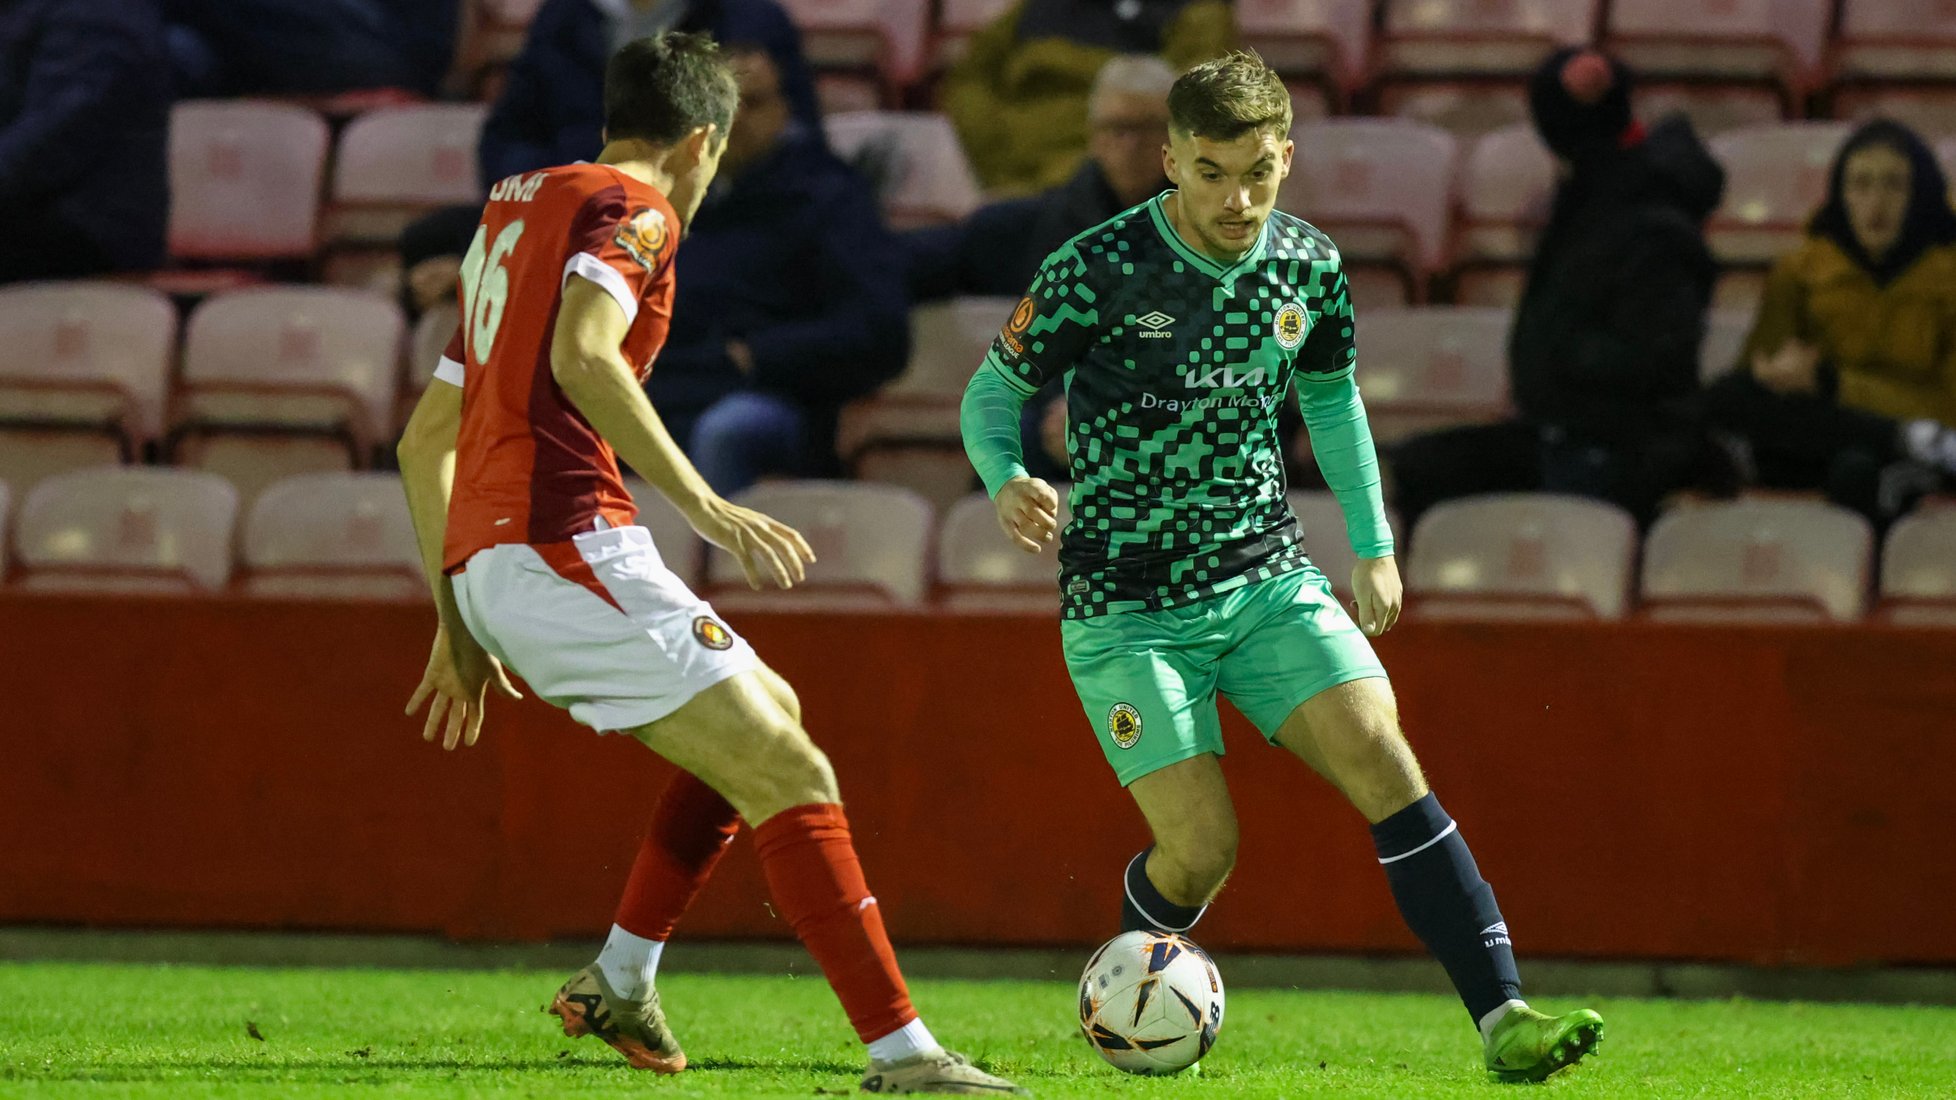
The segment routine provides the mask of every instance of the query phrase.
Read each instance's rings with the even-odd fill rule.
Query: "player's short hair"
[[[604,84],[605,127],[608,140],[641,140],[662,145],[674,144],[698,128],[712,123],[723,140],[730,128],[738,100],[737,83],[725,55],[713,40],[702,33],[667,32],[629,41],[614,54],[607,65]]]
[[[1281,138],[1289,133],[1294,115],[1289,93],[1276,73],[1253,51],[1235,51],[1198,65],[1177,78],[1168,95],[1172,131],[1226,142],[1235,140],[1246,132],[1272,130]]]

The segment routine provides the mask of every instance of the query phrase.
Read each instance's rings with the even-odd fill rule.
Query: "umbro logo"
[[[1501,921],[1482,929],[1481,935],[1486,935],[1490,933],[1494,933],[1504,935],[1508,934],[1508,928],[1504,921]]]
[[[1142,338],[1172,338],[1172,333],[1165,331],[1176,319],[1157,310],[1134,318],[1135,323],[1147,330],[1140,334]]]

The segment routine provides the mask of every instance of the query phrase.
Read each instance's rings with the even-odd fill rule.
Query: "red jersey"
[[[453,492],[447,522],[443,564],[452,573],[483,548],[504,543],[551,544],[594,529],[600,517],[613,527],[632,524],[636,512],[611,449],[557,386],[551,367],[552,340],[564,287],[573,276],[589,279],[610,294],[631,320],[621,350],[643,380],[668,334],[673,293],[672,260],[681,225],[676,213],[660,192],[605,165],[579,164],[510,177],[493,188],[460,275],[461,324],[435,377],[464,386]]]

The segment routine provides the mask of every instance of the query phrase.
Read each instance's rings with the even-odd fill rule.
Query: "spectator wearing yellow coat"
[[[1021,0],[973,38],[965,55],[948,71],[941,92],[941,105],[952,120],[985,190],[1014,195],[1058,186],[1071,177],[1087,150],[1089,135],[1087,101],[1096,76],[1107,61],[1119,54],[1144,53],[1162,57],[1178,72],[1231,49],[1236,41],[1231,8],[1220,0]]]
[[[1713,419],[1749,445],[1760,483],[1776,488],[1817,489],[1881,522],[1956,473],[1956,220],[1937,161],[1920,138],[1901,124],[1877,119],[1852,134],[1833,165],[1828,199],[1812,219],[1805,242],[1775,264],[1740,364],[1709,391]]]

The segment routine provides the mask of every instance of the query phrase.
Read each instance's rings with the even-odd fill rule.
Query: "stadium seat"
[[[230,433],[195,433],[184,437],[171,452],[174,465],[222,476],[237,491],[241,508],[249,509],[261,493],[283,479],[305,475],[349,472],[356,466],[343,440],[323,436],[302,434]]]
[[[1642,594],[1651,618],[1664,621],[1818,623],[1859,621],[1866,609],[1871,580],[1873,533],[1866,519],[1850,511],[1825,503],[1791,499],[1744,499],[1734,502],[1687,506],[1666,513],[1653,527],[1646,542],[1642,576]]]
[[[637,522],[648,530],[667,568],[691,588],[697,590],[701,579],[700,572],[706,545],[680,512],[648,483],[639,478],[627,476],[624,481],[638,509]]]
[[[393,245],[412,218],[439,206],[481,203],[486,185],[478,178],[477,139],[488,109],[486,104],[429,104],[376,110],[357,117],[340,136],[334,168],[328,241]]]
[[[1614,505],[1572,496],[1516,493],[1471,497],[1438,504],[1422,516],[1408,557],[1406,581],[1413,608],[1422,618],[1530,620],[1621,620],[1629,604],[1637,546],[1637,528],[1631,516]]]
[[[126,457],[123,443],[109,433],[70,429],[0,428],[0,478],[12,486],[17,499],[25,499],[26,494],[43,479],[74,470],[122,463]]]
[[[1880,595],[1884,619],[1899,625],[1956,627],[1956,508],[1944,507],[1921,509],[1897,521],[1887,535],[1880,572]]]
[[[1290,490],[1287,494],[1287,501],[1300,524],[1304,546],[1313,563],[1323,572],[1336,592],[1343,596],[1350,596],[1353,571],[1359,559],[1351,547],[1345,516],[1334,494],[1327,491]],[[1403,540],[1404,534],[1399,528],[1399,518],[1388,508],[1387,519],[1396,539]]]
[[[900,229],[958,221],[975,210],[982,200],[978,183],[950,121],[940,113],[863,111],[830,115],[823,122],[834,151],[872,182],[885,218],[893,228]]]
[[[1928,87],[1895,87],[1884,85],[1843,87],[1833,97],[1831,118],[1857,124],[1876,118],[1887,118],[1907,126],[1932,143],[1956,136],[1956,86]]]
[[[749,590],[738,562],[717,547],[709,553],[709,593],[721,610],[830,610],[908,608],[919,606],[926,595],[928,554],[934,520],[928,503],[914,494],[891,487],[835,481],[765,482],[738,495],[734,502],[766,513],[801,531],[819,560],[809,567],[806,583],[786,592],[765,584],[761,592]]]
[[[1383,32],[1376,66],[1384,77],[1412,75],[1447,77],[1473,75],[1524,75],[1532,72],[1544,56],[1557,47],[1591,41],[1597,20],[1599,0],[1383,0]]]
[[[320,195],[328,148],[328,124],[314,112],[285,104],[244,101],[191,101],[177,104],[172,111],[169,159],[171,192],[170,253],[178,260],[264,261],[310,257],[316,245]]]
[[[1700,348],[1700,380],[1708,383],[1724,375],[1739,365],[1743,350],[1756,318],[1755,312],[1750,310],[1714,309],[1709,312],[1707,319],[1707,330]]]
[[[237,429],[264,429],[334,435],[350,441],[360,461],[391,427],[405,325],[398,306],[388,298],[368,292],[318,287],[243,289],[208,299],[193,313],[187,326],[182,383],[172,431],[178,437]]]
[[[1956,80],[1956,7],[1945,0],[1841,0],[1840,24],[1834,59],[1837,77],[1843,81]]]
[[[901,489],[921,497],[937,512],[947,509],[972,490],[979,482],[958,438],[931,444],[890,444],[876,447],[861,453],[851,465],[853,476],[859,481]]]
[[[1806,221],[1825,198],[1830,165],[1849,131],[1846,124],[1834,122],[1795,122],[1736,130],[1711,138],[1711,151],[1728,173],[1722,204],[1712,217],[1707,237],[1715,256],[1725,264],[1767,265],[1801,242]]]
[[[1787,116],[1778,90],[1758,86],[1681,83],[1639,83],[1636,92],[1635,105],[1638,118],[1647,125],[1652,125],[1672,115],[1681,114],[1688,118],[1697,134],[1705,140],[1734,130],[1777,124]]]
[[[1013,298],[965,297],[915,306],[910,313],[911,353],[904,372],[876,393],[844,408],[838,427],[838,452],[850,462],[872,449],[921,443],[959,446],[958,408],[965,387],[1017,303]]]
[[[1430,307],[1357,313],[1357,341],[1360,353],[1357,377],[1375,438],[1385,444],[1426,430],[1458,424],[1498,420],[1508,414],[1507,343],[1511,311],[1476,307]]]
[[[143,287],[120,283],[75,282],[20,284],[0,290],[0,424],[64,425],[114,433],[132,449],[161,436],[177,336],[176,309],[165,296]]]
[[[804,51],[811,66],[818,70],[843,69],[876,72],[883,86],[892,90],[907,86],[921,73],[931,6],[909,0],[783,0],[784,6],[801,34]]]
[[[1525,264],[1533,254],[1535,236],[1547,218],[1556,182],[1555,160],[1528,123],[1522,123],[1494,131],[1476,141],[1467,155],[1461,178],[1461,221],[1457,259],[1463,265],[1487,264]]]
[[[390,473],[333,473],[303,475],[280,480],[261,493],[245,518],[241,540],[245,590],[253,595],[329,599],[428,599],[429,589],[400,477]]]
[[[1380,114],[1443,129],[1465,143],[1529,119],[1525,85],[1515,80],[1496,79],[1468,81],[1405,80],[1385,84],[1379,90]]]
[[[1608,20],[1607,46],[1639,73],[1653,78],[1682,77],[1704,80],[1775,81],[1795,95],[1810,89],[1818,78],[1833,0],[1612,0]]]
[[[128,467],[100,467],[49,477],[25,496],[14,531],[18,562],[25,572],[19,583],[29,588],[115,592],[187,592],[215,590],[226,584],[232,571],[231,543],[238,510],[236,491],[221,477],[191,471]]]
[[[1278,207],[1307,220],[1332,236],[1344,257],[1357,262],[1391,263],[1405,270],[1417,283],[1442,267],[1445,258],[1457,142],[1443,130],[1401,120],[1333,119],[1294,127],[1296,154],[1291,172],[1279,194]]]
[[[1013,544],[1000,528],[992,500],[983,492],[965,495],[947,510],[938,541],[938,576],[943,607],[962,612],[1022,612],[1057,616],[1059,609],[1057,537],[1042,553],[1030,554]],[[1058,484],[1060,529],[1070,521],[1070,484]]]
[[[1372,16],[1370,0],[1235,0],[1233,7],[1242,44],[1258,51],[1270,67],[1287,77],[1312,77],[1347,94],[1362,84],[1371,44]]]

